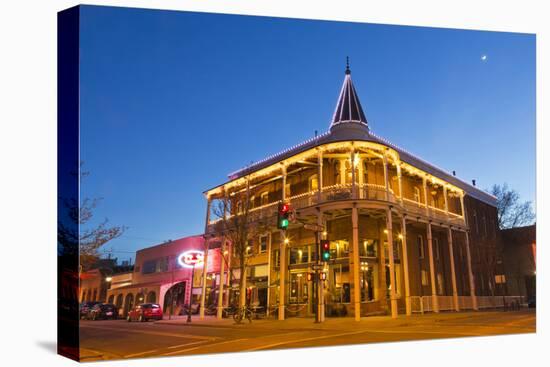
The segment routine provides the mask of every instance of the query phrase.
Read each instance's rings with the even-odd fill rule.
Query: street
[[[135,322],[129,323],[124,320],[82,321],[80,326],[81,357],[82,361],[90,361],[127,358],[143,358],[150,357],[265,350],[272,349],[312,347],[414,340],[524,333],[532,333],[536,331],[536,315],[534,310],[523,310],[511,312],[496,311],[482,312],[467,312],[415,315],[408,317],[401,315],[393,321],[389,316],[367,317],[356,323],[352,318],[329,318],[325,323],[315,324],[311,318],[291,318],[281,322],[273,319],[257,320],[236,325],[232,320],[226,319],[219,321],[214,318],[200,320],[196,316],[189,325],[183,318],[142,323]]]

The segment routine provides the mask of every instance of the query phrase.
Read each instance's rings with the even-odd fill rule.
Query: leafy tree
[[[512,228],[532,224],[535,219],[535,215],[530,201],[520,202],[520,195],[516,190],[510,189],[506,183],[502,185],[494,184],[490,191],[497,199],[498,224],[500,229]]]

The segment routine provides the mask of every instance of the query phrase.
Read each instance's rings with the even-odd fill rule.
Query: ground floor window
[[[327,303],[350,303],[350,282],[349,265],[338,264],[334,264],[329,266],[328,287],[328,296]]]
[[[361,300],[362,302],[374,300],[375,296],[374,291],[375,282],[374,281],[373,267],[369,266],[365,263],[361,263],[360,282],[360,288]]]
[[[290,273],[289,286],[289,304],[298,303],[300,304],[308,302],[308,289],[307,272],[295,272]]]
[[[378,253],[378,240],[376,239],[365,239],[360,242],[359,255],[365,257],[377,257]]]

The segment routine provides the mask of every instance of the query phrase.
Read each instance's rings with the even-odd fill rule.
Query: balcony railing
[[[311,191],[295,195],[287,198],[292,208],[297,209],[309,207],[321,203],[355,199],[362,200],[381,201],[394,203],[401,205],[399,198],[390,187],[387,191],[384,185],[370,184],[355,184],[355,192],[352,184],[337,184],[330,186],[325,186],[320,193],[317,191]],[[427,206],[423,203],[404,197],[402,198],[402,205],[411,215],[428,216],[438,221],[451,222],[458,224],[464,224],[464,219],[462,215],[431,206]],[[278,202],[274,202],[250,209],[249,214],[250,220],[255,221],[271,217],[277,214],[278,206]],[[221,219],[210,220],[210,225],[215,223]]]

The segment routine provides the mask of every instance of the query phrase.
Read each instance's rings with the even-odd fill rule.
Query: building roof
[[[367,121],[351,78],[351,72],[349,68],[349,62],[346,67],[344,82],[342,86],[330,127],[343,123],[354,123],[368,125]]]
[[[315,147],[330,143],[348,141],[366,141],[373,142],[387,146],[398,152],[401,160],[432,175],[442,179],[460,188],[472,197],[493,206],[496,206],[496,197],[460,179],[446,171],[418,157],[370,131],[356,91],[351,80],[351,72],[348,65],[345,72],[345,76],[334,114],[328,131],[261,160],[228,175],[230,180],[234,180]]]

